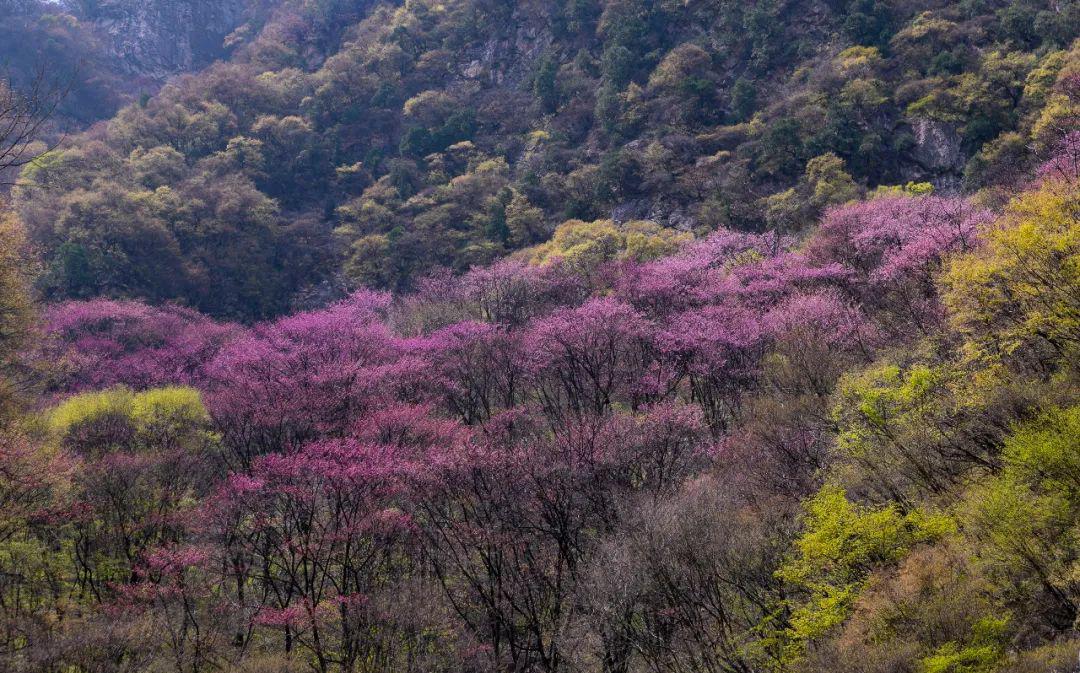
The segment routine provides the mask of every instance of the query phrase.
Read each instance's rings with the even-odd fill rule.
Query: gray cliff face
[[[67,11],[70,12],[73,4],[78,4],[73,0],[0,0],[0,12],[5,14],[20,15],[37,15],[48,9]]]
[[[941,122],[928,119],[917,119],[913,124],[916,145],[914,157],[925,169],[938,172],[957,171],[963,168],[964,158],[961,146],[960,136],[954,126]]]
[[[83,18],[96,25],[110,44],[110,48],[122,70],[129,74],[159,80],[180,72],[190,71],[207,65],[225,54],[223,40],[243,22],[245,0],[86,0],[78,3]]]
[[[915,164],[909,172],[911,179],[925,179],[928,175],[930,180],[939,191],[952,192],[959,188],[965,161],[960,135],[954,125],[930,119],[916,119],[911,124],[915,145],[911,156]]]
[[[22,14],[28,12],[37,6],[36,0],[0,0],[0,13],[7,14]]]

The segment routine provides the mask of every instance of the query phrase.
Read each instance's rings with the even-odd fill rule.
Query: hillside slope
[[[1063,152],[1012,190],[1010,203],[996,212],[964,198],[892,192],[829,209],[805,239],[722,229],[694,242],[667,241],[670,253],[647,263],[586,253],[533,265],[510,259],[457,276],[429,277],[408,295],[361,290],[334,304],[244,328],[179,307],[99,299],[50,305],[33,340],[23,271],[10,247],[0,247],[0,384],[0,599],[0,668],[18,673],[159,671],[265,673],[1053,673],[1076,670],[1080,635],[1080,135]]]
[[[0,3],[0,67],[19,87],[40,67],[70,91],[53,122],[65,131],[79,130],[96,121],[113,116],[121,106],[140,96],[154,93],[167,78],[180,73],[196,71],[229,54],[226,37],[249,22],[263,21],[272,8],[247,0],[159,0],[143,1],[121,0],[5,0]]]
[[[0,202],[0,672],[39,673],[1076,673],[1080,654],[1080,49],[1075,1],[760,0],[271,0],[246,4],[242,24],[206,48],[228,58],[168,82],[23,167],[11,206]],[[157,66],[196,57],[195,43],[154,47],[202,1],[86,2],[68,13],[117,9],[148,31],[132,50]],[[118,54],[107,30],[55,9],[39,15],[43,53]],[[104,74],[129,68],[112,55],[101,60]]]
[[[945,193],[1007,185],[1052,146],[1075,117],[1066,75],[1078,67],[1071,45],[1080,24],[1078,3],[774,0],[759,3],[580,0],[408,2],[404,6],[337,0],[283,3],[233,35],[231,60],[171,85],[27,170],[17,207],[49,267],[42,286],[48,297],[110,296],[178,300],[217,315],[249,319],[324,300],[357,283],[404,290],[435,264],[460,271],[547,240],[565,220],[647,221],[698,235],[720,227],[799,232],[825,208],[878,186],[928,181]]]

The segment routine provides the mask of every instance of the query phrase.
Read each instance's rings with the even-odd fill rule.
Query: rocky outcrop
[[[906,120],[898,127],[897,132],[906,136],[906,156],[901,167],[902,180],[920,182],[930,182],[940,193],[954,193],[961,187],[966,158],[961,135],[956,124],[930,118],[921,117]]]
[[[92,50],[95,58],[116,74],[140,80],[140,89],[146,80],[160,82],[174,74],[196,70],[228,55],[224,45],[225,38],[248,19],[248,10],[253,0],[0,0],[0,19],[20,18],[32,24],[49,15],[68,15],[80,31],[85,31],[84,44],[75,45],[75,49]],[[0,57],[19,50],[0,45]]]
[[[917,119],[912,124],[915,140],[914,158],[927,170],[942,172],[962,169],[964,160],[959,133],[953,125],[930,119]]]
[[[159,80],[174,74],[200,68],[225,55],[224,38],[241,24],[244,18],[245,0],[94,0],[77,3],[83,19],[96,25],[108,42],[113,55],[124,72]]]
[[[950,191],[959,186],[959,182],[965,163],[965,157],[960,135],[955,125],[933,119],[922,118],[911,121],[911,130],[915,141],[911,156],[916,165],[910,173],[913,179],[926,179],[928,176],[937,188]]]
[[[489,40],[467,54],[458,69],[463,79],[478,81],[497,86],[519,89],[527,82],[531,82],[537,64],[544,52],[552,46],[554,38],[549,29],[534,25],[528,25],[523,17],[514,17],[521,20],[513,34],[500,39]]]

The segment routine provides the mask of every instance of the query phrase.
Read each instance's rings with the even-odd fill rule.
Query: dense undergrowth
[[[999,210],[962,198],[891,190],[828,210],[807,239],[721,230],[697,241],[667,240],[672,250],[649,262],[634,259],[635,238],[593,239],[566,257],[547,249],[534,264],[511,259],[458,276],[437,272],[398,296],[363,289],[326,308],[247,327],[216,321],[188,309],[100,299],[47,306],[36,347],[13,348],[31,321],[26,301],[5,310],[8,395],[0,455],[0,651],[5,669],[20,671],[940,671],[1068,671],[1077,658],[1080,542],[1080,386],[1080,167],[1075,137]],[[19,266],[8,263],[4,297],[27,285]]]
[[[0,217],[0,670],[31,673],[495,672],[500,673],[1031,673],[1075,670],[1080,647],[1080,54],[1075,2],[800,1],[722,2],[412,0],[400,2],[250,2],[250,21],[228,39],[229,60],[175,81],[29,164]],[[37,26],[64,58],[82,30],[55,8]]]

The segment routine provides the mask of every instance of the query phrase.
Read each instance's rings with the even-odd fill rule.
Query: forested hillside
[[[214,66],[180,77],[28,162],[0,214],[0,672],[32,673],[1068,673],[1080,670],[1080,48],[1080,4],[1032,2],[540,0],[280,1],[246,3]],[[44,114],[16,77],[0,97],[0,176],[40,149],[24,132]]]
[[[187,309],[101,299],[52,305],[43,311],[38,346],[11,353],[29,324],[26,301],[5,309],[5,370],[10,387],[0,455],[1,648],[5,669],[20,671],[904,671],[1073,671],[1077,657],[1080,394],[1080,156],[1076,135],[1000,212],[963,198],[890,191],[828,210],[807,240],[721,229],[652,262],[583,254],[533,264],[510,260],[463,275],[432,275],[398,297],[363,289],[336,304],[247,328],[210,319]],[[3,297],[17,297],[27,282],[8,256]]]
[[[255,17],[229,36],[230,60],[178,81],[47,156],[25,173],[16,208],[48,264],[40,285],[48,298],[107,296],[177,301],[215,315],[248,321],[326,300],[360,285],[403,290],[437,263],[458,273],[549,239],[557,226],[601,231],[644,219],[680,233],[702,235],[721,226],[741,231],[803,232],[825,208],[881,186],[927,181],[948,192],[1010,186],[1046,157],[1071,111],[1056,81],[1080,59],[1070,46],[1080,27],[1078,3],[770,0],[756,3],[569,0],[376,3],[368,1],[301,2],[293,0],[248,7]]]

